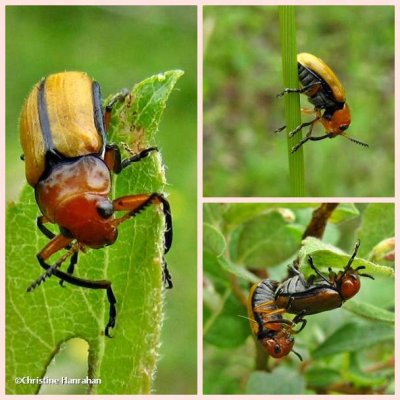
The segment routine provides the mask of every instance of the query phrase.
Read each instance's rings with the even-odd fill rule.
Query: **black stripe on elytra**
[[[93,101],[94,123],[97,131],[102,139],[102,144],[101,153],[103,153],[106,143],[106,135],[104,126],[103,113],[101,99],[101,91],[100,86],[97,81],[93,81],[92,85]]]
[[[39,87],[38,98],[38,104],[39,118],[41,129],[42,135],[44,140],[45,148],[45,153],[54,150],[54,146],[52,138],[52,134],[50,124],[47,107],[45,96],[45,84],[46,80],[44,78],[40,83]]]
[[[44,154],[45,152],[46,168],[47,171],[52,165],[56,164],[64,159],[63,155],[58,152],[54,145],[53,140],[53,133],[51,130],[48,112],[46,100],[45,95],[45,84],[46,80],[44,78],[39,85],[38,100],[38,107],[39,119],[40,125],[45,147]],[[44,173],[46,174],[46,170]]]

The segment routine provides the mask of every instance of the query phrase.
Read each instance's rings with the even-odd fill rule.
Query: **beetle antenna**
[[[294,350],[292,348],[291,352],[292,352],[298,357],[300,361],[303,361],[303,359],[301,355]]]
[[[27,289],[27,292],[30,292],[38,286],[48,278],[52,276],[55,270],[57,270],[62,264],[63,263],[59,261],[54,264],[48,269],[37,279],[33,282],[31,283]]]
[[[349,140],[355,143],[365,147],[369,147],[369,145],[363,142],[351,137],[345,135],[341,135],[343,136]]]
[[[52,276],[57,269],[66,261],[66,259],[76,252],[76,250],[72,249],[69,250],[69,251],[65,253],[61,258],[48,268],[46,270],[40,277],[30,284],[28,288],[27,287],[27,292],[29,292],[36,288],[38,286],[48,278]]]
[[[249,320],[249,321],[257,323],[257,321],[253,319],[246,316],[240,315],[236,315],[239,317]]]
[[[374,277],[368,274],[360,274],[360,273],[357,275],[370,278],[374,280]],[[366,267],[364,266],[360,266],[356,268],[355,271],[360,271],[358,270],[366,269]]]
[[[359,276],[366,277],[370,278],[370,279],[374,280],[376,279],[372,276],[368,274],[359,274]]]

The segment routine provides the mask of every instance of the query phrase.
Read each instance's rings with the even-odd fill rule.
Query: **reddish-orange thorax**
[[[40,180],[35,189],[37,202],[42,212],[50,221],[59,225],[65,234],[69,235],[85,245],[96,248],[111,244],[116,240],[117,230],[113,223],[112,211],[108,217],[101,216],[98,211],[99,207],[112,209],[112,204],[108,197],[111,187],[111,180],[110,171],[102,160],[95,156],[85,156],[72,160],[65,161],[54,166],[47,177]]]
[[[322,117],[321,121],[324,127],[326,132],[331,134],[333,137],[339,135],[343,134],[343,133],[349,126],[351,122],[351,115],[350,110],[346,102],[342,109],[335,110],[330,119],[326,118],[327,117]]]

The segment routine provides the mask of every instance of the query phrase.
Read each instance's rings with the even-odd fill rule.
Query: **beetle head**
[[[287,330],[281,330],[275,334],[271,337],[265,338],[261,340],[261,344],[269,355],[275,358],[281,358],[287,355],[292,350],[294,343],[294,339]]]
[[[340,276],[339,289],[341,295],[344,300],[347,300],[357,294],[360,289],[360,280],[359,275],[355,269],[351,268],[346,269],[348,270],[343,271],[342,275]]]
[[[350,267],[346,267],[344,271],[340,273],[337,279],[339,285],[339,289],[340,293],[344,300],[347,300],[357,294],[360,289],[361,283],[360,276],[369,278],[373,280],[375,278],[368,274],[361,273],[360,274],[358,270],[365,269],[365,266],[360,266],[354,269]]]

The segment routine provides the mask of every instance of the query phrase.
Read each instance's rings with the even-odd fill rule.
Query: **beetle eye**
[[[104,201],[97,204],[97,211],[99,215],[105,219],[106,219],[112,216],[113,212],[113,207],[111,202],[109,201]]]
[[[348,127],[350,125],[340,125],[340,127],[339,127],[341,131],[345,131]]]

